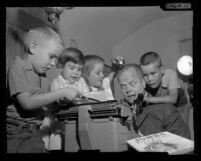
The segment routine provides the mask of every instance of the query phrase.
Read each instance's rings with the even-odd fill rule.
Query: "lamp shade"
[[[193,62],[192,57],[188,55],[185,55],[183,56],[178,60],[177,65],[178,71],[182,74],[188,76],[192,74],[193,72]]]

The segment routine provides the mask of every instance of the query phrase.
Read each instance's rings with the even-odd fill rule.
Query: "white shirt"
[[[89,90],[88,91],[87,86],[83,77],[81,77],[78,81],[74,83],[70,83],[69,81],[64,79],[60,74],[59,76],[52,81],[50,90],[52,91],[55,90],[62,88],[69,87],[73,88],[77,90],[82,94],[88,92]]]

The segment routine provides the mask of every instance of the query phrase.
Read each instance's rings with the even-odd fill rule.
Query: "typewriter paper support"
[[[89,131],[90,126],[89,125],[90,117],[88,111],[91,109],[90,106],[86,105],[87,106],[82,106],[78,108],[78,127],[79,135],[81,146],[81,150],[92,150],[92,145],[90,140],[89,133],[90,129]]]

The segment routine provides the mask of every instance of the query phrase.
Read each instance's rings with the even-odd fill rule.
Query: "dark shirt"
[[[186,138],[190,138],[190,132],[188,127],[176,109],[172,104],[156,104],[152,105],[147,105],[143,107],[143,111],[137,116],[135,116],[135,118],[134,123],[137,128],[143,135],[147,135],[161,132],[166,131],[182,136]],[[123,102],[129,104],[126,100],[120,100]]]

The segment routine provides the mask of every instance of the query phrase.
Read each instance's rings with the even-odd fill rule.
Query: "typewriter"
[[[70,104],[63,101],[63,102],[58,103],[57,111],[54,116],[57,117],[59,121],[65,122],[65,137],[64,141],[65,143],[65,147],[64,152],[76,152],[80,150],[99,150],[102,152],[116,152],[129,150],[128,149],[126,141],[132,138],[138,137],[132,125],[133,121],[132,114],[127,104],[124,104],[116,100],[104,101],[103,102],[92,100],[84,99],[75,104]]]
[[[55,115],[58,119],[59,120],[63,121],[64,120],[70,120],[77,119],[78,115],[78,108],[82,106],[86,106],[87,105],[91,107],[88,110],[89,113],[91,118],[102,118],[110,116],[115,117],[123,117],[121,118],[131,117],[131,113],[129,109],[128,105],[122,103],[117,101],[118,100],[110,100],[108,101],[98,102],[84,101],[84,103],[74,104],[70,104],[60,103],[58,106],[57,111],[55,114]]]

